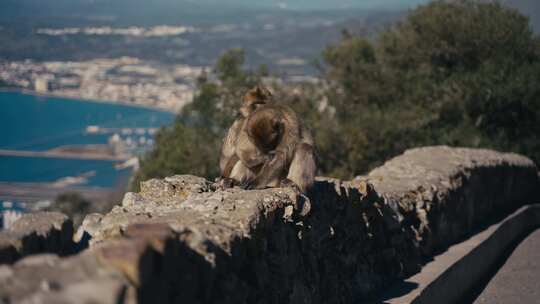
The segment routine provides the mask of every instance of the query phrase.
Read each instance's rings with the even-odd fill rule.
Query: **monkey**
[[[260,86],[256,86],[245,94],[242,98],[242,104],[238,112],[238,116],[231,127],[230,127],[222,145],[221,150],[219,163],[222,182],[228,187],[232,186],[235,180],[239,181],[248,177],[244,175],[252,175],[252,171],[238,163],[240,160],[236,154],[236,147],[238,143],[240,133],[243,129],[245,121],[250,114],[258,107],[266,103],[272,96],[270,92],[267,89]],[[242,137],[240,145],[246,148],[250,145],[246,137]],[[258,161],[262,164],[264,156],[260,152],[257,156],[262,158]],[[257,151],[253,149],[253,156],[257,155]],[[232,172],[236,164],[237,166],[236,171]],[[253,166],[253,161],[249,163]]]
[[[313,184],[317,167],[316,162],[313,137],[309,131],[302,123],[293,110],[287,106],[268,103],[267,93],[263,99],[253,92],[265,92],[260,88],[255,88],[247,93],[240,111],[242,117],[235,122],[229,131],[222,148],[220,166],[223,178],[227,178],[247,189],[260,189],[268,187],[294,187],[305,194]]]
[[[262,160],[262,167],[256,167],[256,177],[250,176],[243,181],[246,188],[260,189],[267,187],[290,186],[297,187],[303,194],[313,185],[316,171],[316,163],[313,138],[310,132],[304,126],[293,110],[287,106],[274,104],[266,104],[256,109],[248,118],[244,126],[245,132],[241,132],[236,150],[239,158],[246,165],[251,168],[247,160],[251,157],[259,161],[254,162],[253,166],[259,166]],[[242,137],[247,137],[252,144],[242,148]],[[261,151],[265,157],[259,157]]]

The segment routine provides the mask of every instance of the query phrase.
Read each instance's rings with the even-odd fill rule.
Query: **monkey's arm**
[[[237,119],[229,129],[226,138],[225,138],[221,148],[219,165],[220,167],[220,173],[222,177],[229,177],[232,169],[238,158],[236,155],[236,150],[235,150],[237,139],[241,130],[243,125],[244,119]]]
[[[291,183],[299,189],[302,193],[306,193],[313,186],[317,169],[315,150],[312,145],[306,143],[302,143],[297,146],[294,157],[289,168],[286,180],[282,181],[281,186],[291,186]]]

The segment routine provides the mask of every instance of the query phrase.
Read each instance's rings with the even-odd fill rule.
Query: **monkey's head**
[[[251,140],[257,147],[260,150],[264,153],[268,153],[275,150],[282,138],[284,131],[283,118],[281,113],[274,108],[268,107],[263,107],[253,112],[249,117],[247,121],[247,133]]]
[[[261,106],[265,104],[271,100],[272,96],[269,90],[262,86],[258,85],[251,89],[243,96],[242,101],[242,105],[239,110],[240,114],[244,117],[248,117],[251,113]]]

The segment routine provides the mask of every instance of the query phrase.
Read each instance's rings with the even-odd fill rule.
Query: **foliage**
[[[452,1],[436,1],[411,11],[403,21],[371,40],[344,32],[341,42],[327,47],[322,54],[324,63],[321,67],[322,83],[315,85],[273,85],[276,100],[290,104],[314,131],[320,162],[320,174],[344,178],[349,178],[363,173],[411,147],[427,145],[444,144],[456,146],[485,147],[522,153],[540,162],[540,81],[540,39],[533,35],[527,18],[497,2],[485,1],[456,0]],[[198,92],[193,102],[180,113],[173,127],[161,130],[158,135],[156,148],[142,162],[142,167],[135,178],[136,182],[152,177],[181,173],[187,173],[210,177],[217,176],[217,163],[220,140],[234,119],[241,95],[264,75],[265,68],[256,73],[242,69],[244,58],[242,50],[233,50],[224,54],[214,68],[218,79],[211,81],[204,75],[200,78]]]
[[[498,3],[462,0],[458,1],[436,1],[412,11],[406,19],[390,30],[381,33],[375,41],[345,35],[338,45],[328,47],[324,53],[326,79],[332,84],[327,96],[336,110],[336,117],[344,139],[345,151],[339,150],[341,159],[348,159],[347,171],[335,166],[332,171],[343,177],[350,177],[363,172],[410,147],[439,144],[476,147],[486,147],[522,153],[540,161],[538,133],[540,83],[534,80],[540,76],[540,62],[538,38],[533,35],[526,17]]]
[[[63,213],[69,216],[74,222],[75,226],[79,226],[82,222],[85,215],[92,212],[94,208],[92,202],[87,199],[79,193],[74,191],[70,191],[59,194],[51,206],[47,208],[47,211],[55,211]]]

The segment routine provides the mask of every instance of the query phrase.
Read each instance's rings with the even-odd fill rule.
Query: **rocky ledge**
[[[89,247],[80,253],[61,258],[51,254],[34,255],[0,267],[0,301],[23,303],[352,303],[369,299],[384,287],[419,270],[424,261],[436,252],[461,239],[499,213],[507,212],[531,201],[539,186],[537,168],[532,161],[522,156],[491,151],[442,147],[430,147],[407,151],[366,175],[349,181],[320,178],[308,198],[296,194],[293,190],[280,188],[252,191],[236,189],[218,190],[214,184],[202,178],[191,176],[176,176],[143,182],[140,193],[127,193],[122,203],[106,215],[94,214],[87,216],[76,236],[76,241]]]
[[[41,213],[25,214],[19,219],[14,224],[10,229],[0,232],[0,264],[11,263],[24,256],[32,254],[47,252],[56,253],[62,255],[72,253],[76,248],[72,240],[73,232],[73,223],[66,215],[56,212],[39,212]]]

